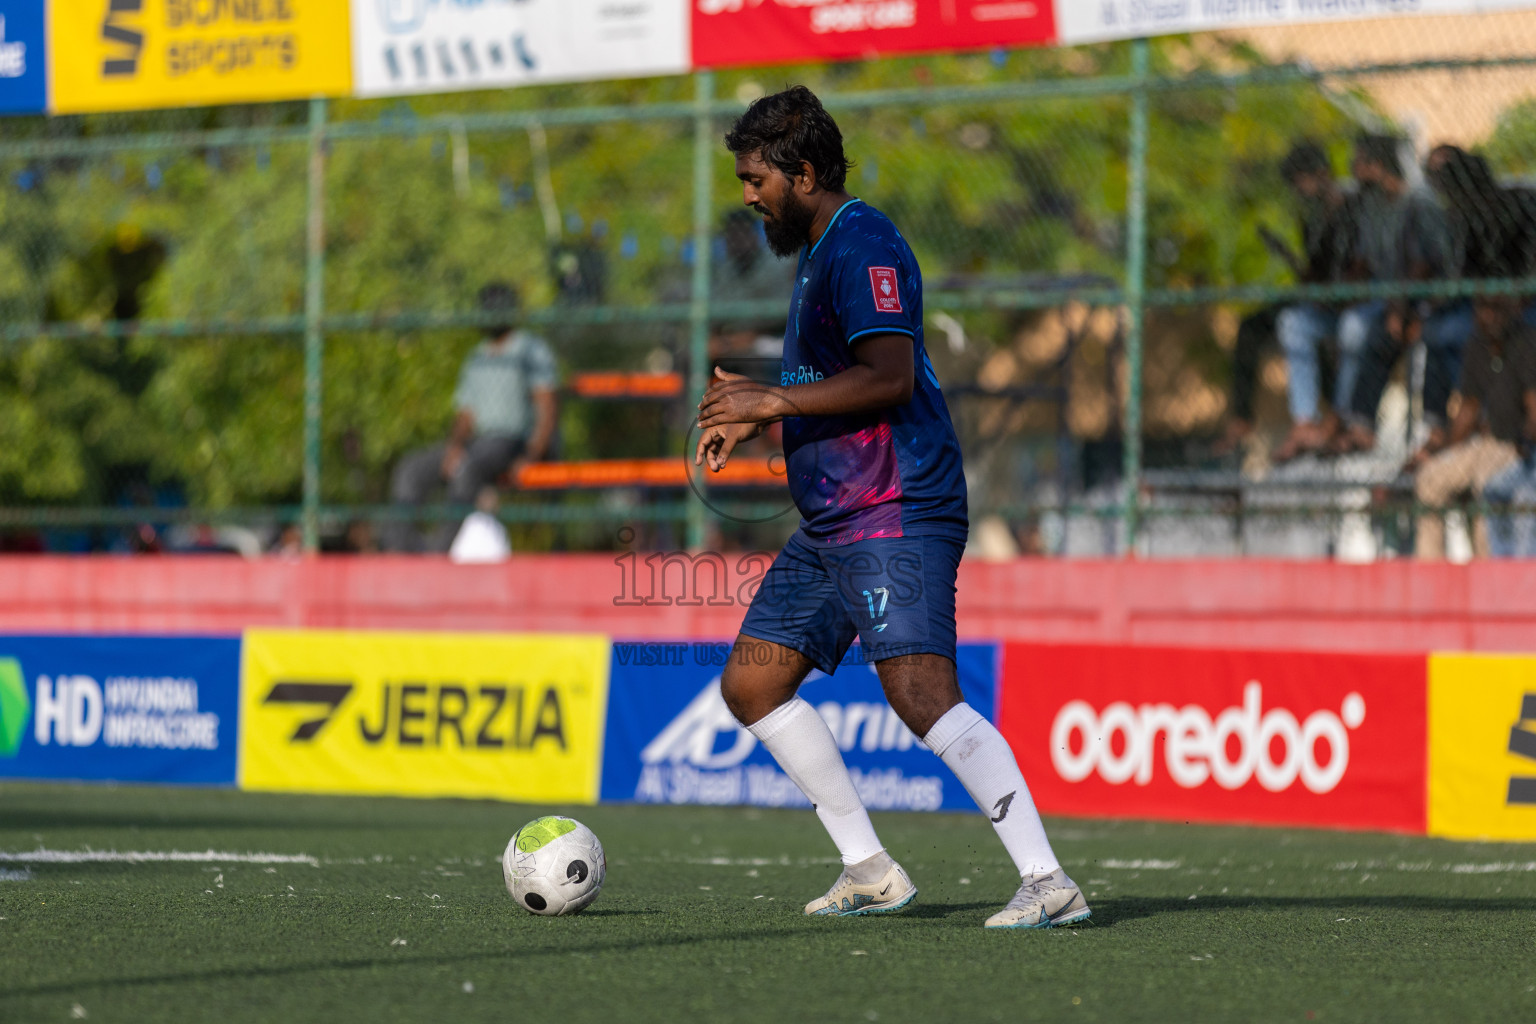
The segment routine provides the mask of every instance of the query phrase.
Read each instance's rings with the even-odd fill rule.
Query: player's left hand
[[[756,424],[779,418],[786,414],[785,403],[774,388],[759,384],[744,375],[731,373],[716,367],[715,376],[699,405],[699,427],[703,429],[730,424]]]
[[[734,423],[708,428],[703,431],[696,449],[694,464],[698,466],[707,463],[710,470],[717,473],[724,469],[731,454],[738,445],[757,436],[764,428],[759,424]]]

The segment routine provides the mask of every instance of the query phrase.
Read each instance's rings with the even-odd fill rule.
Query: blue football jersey
[[[852,352],[862,338],[894,333],[911,338],[915,384],[908,403],[870,413],[842,416],[785,418],[783,428],[788,485],[803,518],[801,530],[812,542],[842,545],[873,538],[936,535],[964,540],[968,532],[967,495],[958,440],[924,344],[921,275],[915,255],[889,218],[856,198],[839,209],[818,242],[800,255],[784,344],[781,384],[809,383],[846,370],[857,362]]]

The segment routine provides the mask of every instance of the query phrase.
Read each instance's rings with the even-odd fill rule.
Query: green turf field
[[[829,844],[810,812],[638,807],[564,808],[592,826],[608,848],[609,876],[602,898],[578,918],[534,918],[504,893],[498,856],[513,830],[545,809],[481,802],[289,797],[229,792],[0,784],[0,851],[169,851],[305,855],[307,862],[0,860],[0,1021],[473,1021],[617,1021],[1362,1020],[1536,1019],[1536,845],[1480,845],[1346,833],[1053,821],[1055,848],[1091,898],[1093,923],[1053,932],[984,932],[980,922],[1010,897],[1015,881],[987,822],[978,815],[876,815],[877,827],[921,888],[917,904],[901,917],[805,919],[800,908],[837,875]]]

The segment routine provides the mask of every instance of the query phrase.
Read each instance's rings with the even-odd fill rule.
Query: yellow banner
[[[510,635],[328,631],[248,630],[242,649],[240,775],[241,788],[263,790],[493,798],[529,802],[594,803],[597,799],[611,647],[607,637],[588,635]]]
[[[349,6],[344,0],[51,0],[49,7],[49,63],[52,113],[71,113],[277,100],[349,93],[351,85]]]
[[[1432,835],[1463,839],[1536,840],[1536,656],[1434,655],[1429,659],[1429,831]]]

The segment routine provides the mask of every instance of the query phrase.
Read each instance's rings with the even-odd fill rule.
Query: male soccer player
[[[719,472],[736,446],[782,419],[788,483],[804,519],[765,577],[748,611],[720,685],[727,704],[806,795],[841,853],[844,870],[830,891],[804,908],[812,915],[856,915],[901,910],[918,890],[878,839],[827,725],[796,691],[812,666],[832,674],[856,634],[875,665],[888,700],[906,724],[949,766],[992,822],[1023,878],[1015,897],[985,924],[992,928],[1035,928],[1079,922],[1091,914],[1081,892],[1060,867],[1011,751],[997,729],[963,701],[956,677],[955,582],[968,528],[960,448],[923,342],[922,287],[917,260],[889,218],[845,192],[847,161],[837,125],[809,89],[796,87],[754,102],[726,135],[747,205],[762,215],[769,245],[780,258],[799,253],[778,387],[766,387],[719,369],[700,405],[696,462]]]

